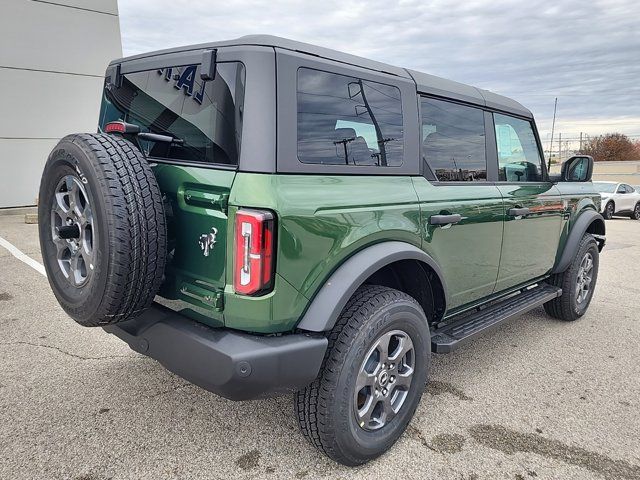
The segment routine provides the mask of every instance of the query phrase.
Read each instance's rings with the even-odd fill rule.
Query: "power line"
[[[562,141],[579,141],[581,137],[577,136],[564,136]],[[602,136],[607,134],[591,134],[593,135],[584,134],[582,138],[583,138],[583,140],[586,138],[592,138]],[[624,134],[626,137],[631,138],[639,138],[640,134]]]

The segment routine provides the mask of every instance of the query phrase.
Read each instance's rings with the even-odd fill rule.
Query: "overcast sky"
[[[567,138],[576,138],[581,131],[590,134],[618,131],[640,139],[640,5],[637,0],[559,0],[554,1],[460,0],[279,1],[253,0],[118,0],[124,53],[128,55],[182,45],[235,38],[243,35],[261,33],[277,35],[332,48],[482,87],[518,100],[533,111],[544,143],[549,141],[554,98],[558,96],[558,117],[555,130]]]

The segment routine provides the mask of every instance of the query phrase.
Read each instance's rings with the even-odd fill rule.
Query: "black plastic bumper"
[[[279,336],[257,336],[221,328],[211,328],[155,303],[136,319],[105,327],[104,330],[117,336],[129,344],[132,349],[159,361],[164,367],[200,387],[232,400],[246,400],[296,391],[312,382],[318,374],[327,345],[327,339],[320,336],[309,336],[305,334],[291,334]]]

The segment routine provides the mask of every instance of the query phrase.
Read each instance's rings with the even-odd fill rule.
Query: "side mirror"
[[[587,182],[591,181],[592,177],[594,162],[593,157],[586,155],[580,155],[578,156],[574,156],[565,161],[562,165],[561,172],[561,181],[566,182]]]

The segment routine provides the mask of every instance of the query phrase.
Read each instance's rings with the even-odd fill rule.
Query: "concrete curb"
[[[37,214],[37,207],[33,206],[27,207],[20,207],[4,208],[0,208],[0,216],[17,215]]]

